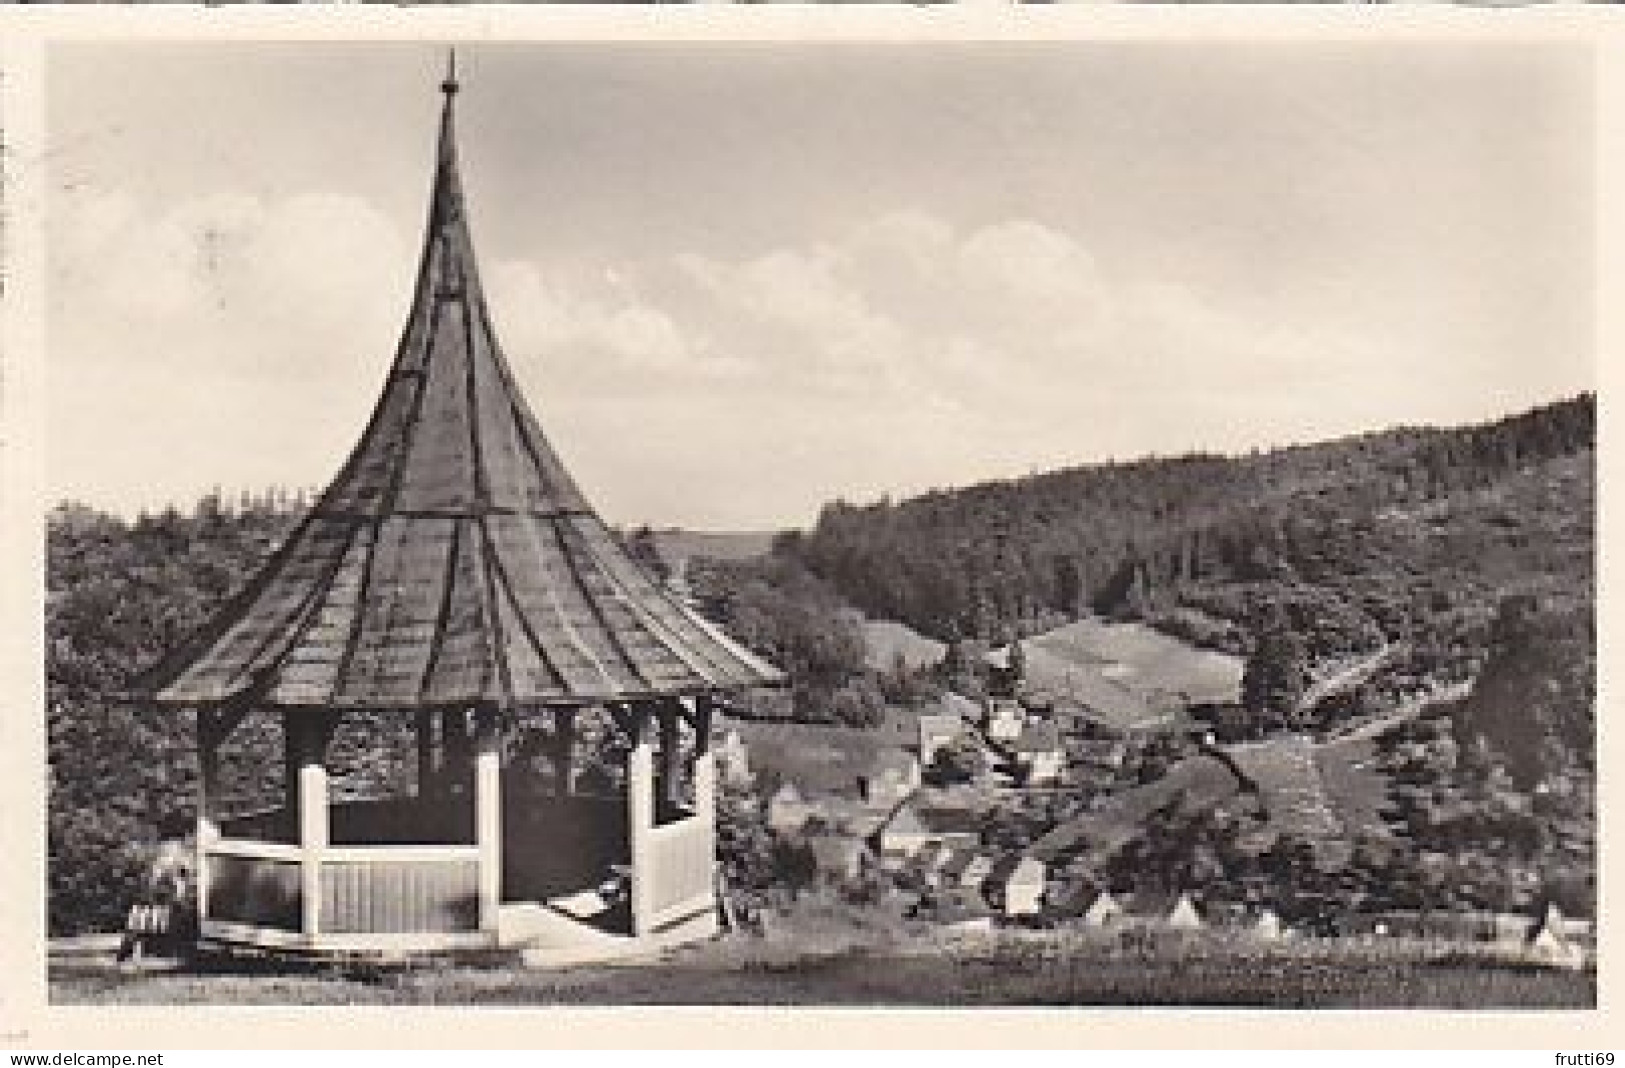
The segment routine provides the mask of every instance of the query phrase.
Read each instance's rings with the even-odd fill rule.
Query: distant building
[[[913,856],[932,845],[974,848],[980,844],[980,820],[974,812],[962,809],[923,808],[911,802],[904,802],[879,833],[880,850],[884,856]]]
[[[1185,893],[1180,895],[1173,907],[1167,914],[1165,920],[1168,927],[1177,930],[1197,930],[1203,928],[1205,925],[1189,894]]]
[[[904,800],[921,785],[921,763],[913,754],[897,749],[882,749],[876,752],[864,774],[859,777],[859,787],[864,803],[875,808],[889,808]]]
[[[956,714],[925,714],[918,718],[918,762],[923,767],[930,766],[939,750],[949,745],[968,732],[969,727],[964,718]]]
[[[936,897],[934,903],[934,918],[940,924],[962,930],[990,930],[992,925],[988,905],[980,893],[971,889],[956,888],[946,890]]]
[[[955,853],[955,848],[940,842],[929,842],[911,857],[910,866],[928,886],[937,887],[947,885],[945,873]]]
[[[1590,932],[1590,925],[1567,920],[1555,904],[1550,904],[1540,922],[1529,937],[1527,951],[1530,958],[1544,964],[1572,969],[1583,968],[1588,954],[1580,939]]]
[[[1117,921],[1124,913],[1123,905],[1108,891],[1101,891],[1095,897],[1083,914],[1082,919],[1086,925],[1096,927],[1107,926]]]
[[[1051,723],[1032,723],[1025,726],[1012,746],[1016,760],[1028,785],[1052,783],[1061,779],[1065,766],[1065,753],[1057,727]]]
[[[724,734],[714,750],[719,780],[725,784],[741,786],[750,784],[753,780],[749,765],[748,749],[738,728],[729,728]]]
[[[1026,723],[1026,713],[1017,700],[1002,698],[989,699],[986,723],[986,735],[994,742],[1013,742],[1019,738]]]
[[[862,874],[869,851],[860,840],[838,835],[818,835],[808,839],[807,844],[815,859],[819,876],[832,881],[849,881],[857,878]]]
[[[1012,917],[1037,915],[1041,910],[1047,872],[1046,865],[1035,857],[1010,855],[995,864],[989,878],[989,899],[1003,915]]]
[[[1278,940],[1283,937],[1284,929],[1280,918],[1273,910],[1264,909],[1257,917],[1251,926],[1250,931],[1255,937],[1265,940]]]
[[[941,871],[944,884],[971,889],[979,889],[992,873],[994,866],[992,858],[985,853],[972,849],[955,849]]]
[[[792,783],[785,783],[770,797],[767,808],[767,823],[770,828],[781,833],[788,833],[800,830],[815,812],[815,808],[804,799],[799,789]]]

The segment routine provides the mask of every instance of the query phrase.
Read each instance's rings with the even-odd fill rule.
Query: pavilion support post
[[[561,708],[555,713],[554,730],[552,738],[552,758],[555,777],[555,792],[558,797],[568,797],[573,791],[576,708]]]
[[[466,790],[469,782],[471,749],[465,710],[460,708],[444,709],[441,714],[441,761],[438,784],[443,795],[454,794],[460,787]]]
[[[647,933],[652,913],[652,887],[658,874],[650,869],[650,834],[654,825],[653,743],[650,719],[647,709],[634,706],[631,711],[632,744],[627,757],[626,787],[628,795],[629,844],[631,872],[630,905],[632,935],[637,938]]]
[[[714,703],[714,699],[709,697],[696,698],[691,706],[692,714],[690,718],[695,734],[694,790],[696,814],[704,820],[715,821],[717,782],[715,755],[711,743]]]
[[[300,770],[301,766],[299,728],[295,716],[284,710],[282,717],[283,747],[283,810],[277,833],[286,840],[297,844],[300,840],[301,826]]]
[[[658,711],[660,759],[661,769],[659,780],[660,790],[659,805],[655,815],[657,823],[664,812],[668,819],[680,810],[682,799],[682,766],[683,758],[678,716],[681,705],[676,700],[662,703]]]
[[[433,781],[435,777],[434,754],[434,730],[433,711],[426,709],[419,709],[415,716],[415,728],[417,779],[417,796],[421,801],[434,795]]]
[[[219,718],[214,709],[208,706],[200,706],[197,710],[197,733],[199,752],[199,774],[197,782],[195,847],[196,851],[196,905],[199,921],[208,918],[210,868],[209,851],[220,835],[215,809],[219,788],[219,748],[222,741]]]
[[[318,714],[307,712],[299,715],[285,714],[284,722],[289,749],[297,766],[297,800],[299,843],[301,850],[301,876],[302,930],[307,939],[320,934],[321,864],[329,844],[330,830],[328,799],[328,776],[324,761],[327,744],[333,724],[331,720]]]
[[[498,925],[502,880],[501,759],[500,725],[496,708],[482,707],[477,711],[474,747],[474,780],[475,836],[478,852],[478,923],[480,931],[496,933]]]

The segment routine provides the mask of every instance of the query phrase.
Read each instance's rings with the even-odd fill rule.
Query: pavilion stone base
[[[553,967],[645,958],[668,949],[716,937],[721,932],[714,901],[711,906],[656,930],[637,936],[610,933],[588,924],[578,922],[549,907],[531,903],[519,903],[503,907],[498,933],[499,945],[519,951],[522,962],[529,967]]]

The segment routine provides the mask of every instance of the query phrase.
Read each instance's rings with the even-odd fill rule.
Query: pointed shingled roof
[[[476,268],[459,175],[454,126],[455,80],[447,79],[426,237],[411,309],[380,399],[358,444],[311,512],[246,589],[188,644],[151,672],[143,688],[161,703],[215,703],[249,693],[272,705],[336,707],[421,707],[453,704],[564,705],[694,694],[780,682],[783,676],[680,603],[634,563],[596,515],[559,460],[516,386],[491,324]]]

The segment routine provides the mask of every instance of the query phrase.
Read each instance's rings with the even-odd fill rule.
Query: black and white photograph
[[[1303,35],[504,39],[492,34],[302,40],[85,36],[42,48],[42,375],[43,523],[44,995],[51,1006],[619,1006],[1500,1011],[1540,1014],[1598,1009],[1597,673],[1598,65],[1584,35]]]

